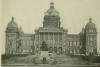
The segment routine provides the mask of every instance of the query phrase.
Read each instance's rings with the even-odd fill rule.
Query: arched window
[[[70,46],[70,41],[68,41],[68,46]]]
[[[74,50],[74,54],[76,54],[76,50],[74,48],[73,52]]]
[[[77,50],[77,54],[79,54],[79,50]]]
[[[53,52],[53,48],[51,47],[49,47],[49,53],[52,53]]]
[[[62,47],[59,47],[59,53],[62,53]]]
[[[91,35],[90,40],[91,41],[93,41],[93,37]]]
[[[76,41],[74,41],[74,46],[76,46]]]
[[[54,51],[56,54],[57,50],[57,47],[54,47]]]
[[[79,40],[78,42],[77,40],[77,46],[81,45],[80,44]]]
[[[72,42],[70,42],[70,46],[72,46]]]
[[[72,50],[70,50],[70,53],[72,53]]]

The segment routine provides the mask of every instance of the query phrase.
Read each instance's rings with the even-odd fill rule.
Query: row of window
[[[96,37],[94,36],[88,36],[88,40],[91,41],[96,41]]]
[[[89,46],[93,46],[96,45],[96,42],[92,41],[89,41],[88,44]]]
[[[28,46],[31,45],[29,46],[33,45],[33,41],[29,40],[22,40],[20,43],[25,46]]]
[[[32,49],[27,49],[25,50],[21,50],[17,51],[20,52],[27,53],[32,52]]]
[[[10,39],[7,43],[7,47],[12,48],[13,46],[13,48],[17,46],[15,45],[19,44],[15,41],[17,40],[10,41]]]
[[[60,51],[58,52],[62,52],[62,47],[57,48],[57,47],[52,48],[54,47],[49,47],[49,53],[52,53],[54,51],[55,52]]]
[[[80,52],[80,50],[70,50],[69,53],[74,54],[79,54]]]
[[[90,30],[86,30],[86,32],[96,32],[96,29],[88,29]]]
[[[80,42],[78,41],[69,41],[68,44],[69,42],[69,46],[79,46],[80,44]]]
[[[51,35],[40,35],[40,40],[54,40],[52,39],[57,40],[59,40],[57,39],[62,40],[62,34],[60,35],[53,35],[49,34]],[[39,40],[39,35],[36,36],[37,40]]]
[[[15,54],[17,52],[13,50],[7,50],[6,53],[13,54]]]
[[[18,43],[15,41],[17,40],[13,41],[8,41],[7,43],[7,47],[10,48],[18,48],[19,49],[21,47],[26,47],[27,49],[27,46],[32,46],[33,45],[33,41],[21,41]]]
[[[62,44],[62,41],[58,41],[52,40],[41,40],[38,42],[42,43],[44,41],[48,44]]]
[[[11,54],[20,53],[29,53],[33,51],[30,49],[28,50],[18,50],[16,51],[12,50],[8,50],[5,52]]]

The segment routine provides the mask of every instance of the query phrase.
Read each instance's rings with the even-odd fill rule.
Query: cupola
[[[96,28],[94,23],[92,22],[92,18],[89,18],[89,22],[86,24],[85,28],[87,29],[91,29]]]
[[[59,12],[57,11],[56,10],[54,6],[54,3],[52,1],[50,4],[50,8],[45,12],[45,16],[59,16]]]
[[[18,26],[14,20],[14,17],[12,17],[11,21],[8,23],[7,28],[8,33],[9,32],[13,32],[18,31]]]
[[[95,24],[92,22],[92,18],[89,18],[89,22],[86,24],[85,28],[85,32],[90,33],[96,33],[97,32]]]

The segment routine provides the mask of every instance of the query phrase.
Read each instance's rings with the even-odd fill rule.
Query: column
[[[45,31],[44,33],[44,42],[45,40]]]
[[[49,52],[49,48],[51,44],[50,43],[50,33],[48,31],[48,43],[49,47],[48,45],[48,50]]]
[[[38,42],[37,40],[38,44],[38,52],[40,52],[40,48],[41,42],[40,36],[41,38],[40,31],[38,34]]]
[[[49,39],[49,32],[47,32],[47,36],[48,40],[47,39],[48,47],[50,46]]]
[[[59,31],[58,33],[58,48],[60,43],[59,41],[60,41],[59,35]]]
[[[54,33],[52,33],[53,37],[53,48],[52,46],[53,49],[53,53],[54,51]]]
[[[72,54],[75,54],[73,53],[74,47],[74,41],[72,41],[72,46],[73,50],[72,48]]]
[[[57,34],[58,41],[57,48],[59,44],[59,31]]]

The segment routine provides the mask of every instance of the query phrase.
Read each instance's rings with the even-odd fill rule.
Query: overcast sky
[[[2,46],[3,50],[2,48],[2,53],[4,53],[5,41],[5,33],[6,27],[8,23],[11,19],[12,15],[13,17],[14,15],[15,21],[18,25],[18,26],[22,26],[23,31],[26,33],[34,33],[34,30],[38,28],[43,25],[43,21],[44,11],[45,13],[48,9],[50,5],[51,0],[2,0],[2,21],[0,29],[1,31],[2,40],[1,42]],[[94,24],[95,22],[98,32],[98,48],[100,51],[99,47],[100,48],[100,19],[100,0],[54,0],[56,10],[60,12],[61,22],[61,26],[65,28],[66,29],[68,29],[68,33],[76,34],[80,32],[83,26],[84,28],[85,26],[88,22],[90,17],[92,18],[93,22]]]

